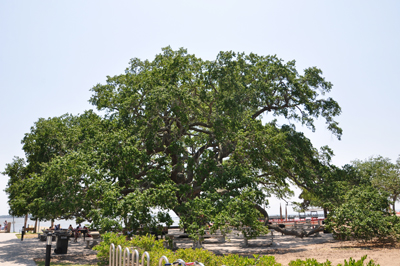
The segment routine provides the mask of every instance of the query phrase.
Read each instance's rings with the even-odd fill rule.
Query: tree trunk
[[[270,224],[268,226],[269,229],[272,229],[286,235],[293,235],[300,238],[307,237],[316,233],[320,232],[324,230],[324,226],[318,226],[313,229],[309,232],[308,233],[303,229],[293,230],[295,229],[288,230],[290,229],[280,228],[279,226],[275,226]]]
[[[37,233],[37,224],[38,220],[36,217],[34,229],[33,233]]]
[[[260,206],[259,205],[255,205],[256,209],[259,210],[262,215],[264,215],[264,219],[265,219],[264,225],[268,227],[268,229],[272,229],[286,235],[292,235],[303,238],[303,237],[307,237],[316,233],[320,232],[324,230],[324,226],[319,225],[307,233],[304,229],[298,230],[292,230],[294,229],[289,230],[284,228],[281,228],[278,226],[273,225],[269,223],[269,216],[266,210]]]
[[[269,223],[269,217],[268,213],[265,209],[260,206],[256,204],[255,207],[264,217],[264,225],[268,225]]]
[[[27,226],[27,224],[28,214],[26,214],[24,222],[24,228],[28,227]]]

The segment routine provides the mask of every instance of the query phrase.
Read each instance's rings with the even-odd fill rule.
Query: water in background
[[[11,232],[15,232],[20,233],[24,224],[25,217],[14,217],[14,225],[13,222],[13,217],[11,216],[1,216],[0,219],[0,224],[3,226],[5,220],[7,220],[7,222],[11,222]],[[60,224],[62,229],[66,229],[68,228],[70,224],[74,227],[78,226],[77,225],[75,221],[76,220],[55,220],[53,225]],[[51,221],[43,221],[39,222],[38,220],[38,225],[41,229],[48,228],[51,226]],[[27,221],[27,227],[34,227],[35,223],[35,221],[28,218]],[[83,226],[88,222],[84,222],[80,224]]]
[[[14,226],[13,223],[13,217],[11,216],[0,216],[0,225],[3,226],[5,220],[7,220],[7,222],[11,222],[11,232],[13,232],[20,233],[24,224],[24,217],[14,217]],[[75,229],[77,226],[75,220],[54,220],[54,225],[60,224],[62,229],[67,229],[71,224]],[[49,228],[51,225],[51,221],[43,221],[39,222],[38,220],[38,227],[39,225],[41,230],[42,229]],[[30,219],[29,216],[27,222],[27,227],[34,227],[35,223],[35,221]],[[173,216],[172,218],[174,222],[172,226],[178,226],[179,224],[179,218]],[[87,225],[91,224],[90,223],[85,221],[86,222],[81,223],[82,226]]]

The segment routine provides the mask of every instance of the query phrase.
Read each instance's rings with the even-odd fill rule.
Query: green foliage
[[[185,203],[182,207],[186,210],[185,215],[180,217],[180,223],[181,227],[184,227],[189,234],[190,237],[196,240],[199,240],[201,236],[205,234],[205,230],[209,229],[209,223],[214,219],[216,210],[213,206],[210,199],[196,198],[192,200]]]
[[[274,256],[253,256],[256,258],[251,258],[240,256],[236,254],[230,254],[221,256],[217,256],[208,250],[202,249],[179,249],[174,252],[163,247],[163,240],[156,241],[154,237],[150,236],[135,236],[129,241],[125,240],[125,238],[114,233],[106,233],[103,237],[103,241],[98,245],[93,248],[98,251],[97,256],[99,260],[99,265],[108,265],[109,255],[109,249],[112,242],[116,247],[120,244],[124,251],[125,247],[132,247],[138,249],[141,255],[145,251],[149,252],[151,258],[150,263],[151,266],[158,266],[158,260],[162,255],[167,256],[170,262],[174,262],[178,259],[182,259],[187,262],[199,261],[208,266],[219,266],[223,265],[242,266],[252,265],[269,266],[280,266],[280,264],[276,262]]]
[[[332,211],[333,208],[339,206],[344,203],[344,197],[345,193],[353,188],[353,187],[365,184],[369,184],[368,180],[365,180],[359,173],[356,168],[351,165],[346,165],[341,168],[331,165],[325,165],[326,171],[321,175],[321,179],[317,181],[315,185],[309,189],[303,188],[299,198],[303,199],[303,202],[297,204],[296,210],[301,211],[307,210],[310,206],[321,207],[328,211]],[[322,156],[329,156],[327,155],[319,154]]]
[[[168,257],[171,261],[175,261],[180,258],[181,259],[182,259],[186,262],[192,262],[197,261],[201,262],[205,265],[214,265],[218,264],[218,258],[211,252],[207,250],[203,249],[178,249],[172,257]]]
[[[355,259],[351,258],[350,258],[348,262],[345,260],[343,265],[342,264],[338,264],[338,266],[360,266],[364,266],[364,261],[366,260],[367,256],[368,255],[366,255],[361,258],[361,259],[356,261]],[[379,264],[375,264],[373,260],[371,260],[365,265],[368,266],[379,266]]]
[[[259,210],[264,217],[268,214],[261,207],[272,194],[280,197],[291,196],[290,183],[309,189],[323,185],[329,159],[328,149],[324,148],[325,157],[321,156],[308,139],[292,125],[280,125],[274,120],[261,120],[277,116],[315,130],[314,119],[323,118],[328,129],[340,139],[342,131],[334,119],[342,112],[337,102],[324,95],[332,90],[332,84],[325,80],[320,69],[313,67],[305,69],[303,74],[299,74],[293,61],[286,62],[274,56],[228,52],[220,52],[213,61],[202,60],[182,49],[176,50],[167,47],[151,61],[134,58],[123,74],[107,78],[106,83],[93,86],[90,102],[105,115],[101,116],[89,110],[78,116],[67,115],[46,119],[39,119],[22,140],[27,162],[24,171],[7,171],[12,177],[7,189],[13,213],[29,212],[42,219],[81,217],[106,230],[117,224],[133,231],[144,225],[144,233],[155,230],[165,219],[166,213],[173,210],[194,238],[203,232],[209,222],[215,224],[211,230],[225,229],[228,222],[251,227],[251,237],[266,230],[257,221]],[[14,192],[24,186],[22,196]],[[232,212],[242,220],[235,222]]]
[[[110,246],[113,242],[116,248],[119,245],[124,248],[130,246],[130,243],[127,241],[125,236],[120,236],[117,234],[113,233],[109,232],[111,233],[106,233],[102,234],[102,240],[99,244],[92,248],[97,251],[98,251],[97,256],[97,257],[99,261],[98,265],[108,265],[109,263],[109,254]]]
[[[309,259],[303,260],[298,259],[295,261],[291,261],[288,266],[330,266],[333,264],[328,260],[323,263],[319,263],[317,260],[313,259]],[[364,266],[364,261],[366,260],[367,256],[368,255],[364,255],[361,259],[356,261],[356,260],[352,258],[351,257],[347,263],[347,260],[344,261],[344,264],[339,264],[336,266]],[[379,266],[379,264],[375,264],[373,260],[371,260],[365,265],[368,266]]]
[[[75,222],[78,224],[80,224],[84,222],[86,220],[84,218],[80,217],[76,217]]]
[[[123,236],[119,236],[114,233],[106,233],[103,237],[104,240],[98,245],[93,248],[98,251],[97,256],[100,262],[99,265],[108,265],[109,253],[109,248],[111,243],[114,243],[115,247],[119,245],[124,248],[127,247],[133,247],[139,250],[141,255],[145,251],[149,252],[151,258],[150,263],[151,266],[157,266],[159,258],[164,255],[172,262],[181,259],[187,262],[199,261],[208,266],[219,266],[223,265],[232,266],[247,266],[251,265],[268,266],[281,266],[281,264],[276,262],[274,256],[264,256],[256,255],[252,258],[245,256],[241,256],[237,254],[229,254],[218,256],[207,250],[203,249],[179,249],[174,252],[163,247],[163,241],[156,241],[153,236],[134,236],[131,241],[127,241]],[[289,266],[331,266],[332,264],[328,259],[325,263],[320,263],[314,259],[310,259],[302,260],[298,259],[289,263]],[[338,263],[338,266],[363,266],[367,256],[365,255],[359,260],[349,259],[349,261],[345,260],[343,265]],[[371,260],[365,265],[370,266],[380,266]]]
[[[30,180],[28,172],[26,168],[26,163],[24,159],[18,157],[14,157],[13,162],[7,165],[5,170],[2,174],[9,176],[8,184],[6,190],[5,190],[8,195],[8,203],[10,207],[10,215],[23,216],[30,211],[29,210],[28,204],[32,199],[31,191],[32,181]]]
[[[216,220],[222,221],[224,220],[220,218],[226,218],[225,224],[232,226],[242,231],[243,235],[248,238],[252,238],[257,236],[261,234],[268,234],[268,228],[261,222],[257,219],[261,216],[259,211],[254,208],[254,204],[257,200],[257,195],[254,191],[248,190],[244,190],[241,195],[234,199],[230,200],[227,204],[226,210],[218,214]],[[214,228],[224,228],[223,225],[216,224]]]
[[[87,209],[93,208],[93,201],[85,197],[87,192],[91,190],[86,187],[88,181],[83,180],[82,173],[89,174],[95,172],[89,157],[85,156],[85,149],[92,144],[94,129],[99,132],[99,117],[89,110],[83,114],[76,117],[67,114],[60,117],[46,119],[40,118],[31,129],[31,132],[26,134],[22,142],[26,156],[27,164],[18,158],[8,165],[4,173],[10,177],[6,191],[9,195],[10,211],[17,215],[28,212],[42,220],[48,220],[57,218],[71,219],[75,217],[86,217]],[[15,171],[17,165],[21,166],[19,171]],[[25,207],[21,206],[22,200]],[[18,189],[21,193],[15,193]]]
[[[396,241],[400,239],[400,218],[394,215],[389,209],[390,202],[387,197],[387,194],[381,193],[372,186],[363,185],[354,188],[347,192],[344,197],[344,203],[338,207],[334,208],[329,216],[327,225],[328,229],[333,230],[336,236],[340,239],[354,239],[366,241],[372,240],[376,238],[381,241],[386,240]]]
[[[281,266],[281,264],[275,261],[275,257],[271,256],[264,256],[254,255],[254,258],[252,258],[236,255],[238,254],[229,254],[221,257],[219,262],[215,266],[219,265],[240,266],[256,265],[265,266]]]
[[[163,249],[163,240],[155,240],[155,237],[151,235],[147,235],[143,236],[134,236],[130,242],[129,242],[131,246],[139,248],[143,250],[143,251],[147,251],[149,252],[160,249]]]
[[[392,201],[392,210],[395,210],[395,202],[399,199],[400,193],[400,157],[398,158],[396,163],[392,163],[389,158],[383,158],[381,155],[376,157],[372,157],[363,161],[357,160],[353,162],[359,173],[363,178],[367,180],[376,188],[386,193],[389,193],[389,196]]]
[[[289,263],[289,266],[330,266],[332,265],[330,261],[327,260],[327,261],[323,263],[319,263],[316,259],[312,259],[308,258],[306,260],[302,260],[298,259]]]

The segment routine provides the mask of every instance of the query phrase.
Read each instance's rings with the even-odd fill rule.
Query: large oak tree
[[[212,61],[202,60],[182,49],[175,51],[168,47],[152,61],[132,59],[124,74],[108,77],[106,84],[98,84],[92,88],[93,95],[90,101],[104,116],[100,116],[89,111],[80,116],[58,118],[59,124],[47,129],[55,134],[40,139],[41,129],[53,119],[36,124],[24,139],[28,165],[32,178],[37,180],[36,192],[45,191],[47,196],[36,199],[35,212],[53,210],[55,205],[64,213],[78,216],[82,215],[105,228],[116,223],[121,218],[129,228],[136,228],[141,224],[152,224],[157,216],[161,222],[168,220],[166,212],[172,209],[181,219],[182,225],[194,232],[203,230],[206,223],[211,222],[222,228],[226,222],[240,224],[236,217],[252,217],[243,220],[242,224],[258,228],[257,218],[260,212],[268,218],[268,214],[262,206],[272,194],[282,197],[290,193],[289,183],[311,190],[321,186],[329,166],[310,142],[293,124],[301,124],[314,130],[314,120],[320,117],[325,119],[327,128],[340,139],[342,131],[334,119],[341,111],[337,102],[325,95],[333,86],[321,76],[322,71],[315,67],[306,68],[303,74],[299,74],[293,61],[285,62],[275,56],[261,56],[253,54],[222,52]],[[279,125],[275,118],[284,117],[290,125]],[[52,202],[52,208],[48,207],[46,202]],[[156,211],[160,212],[159,216],[152,215]]]

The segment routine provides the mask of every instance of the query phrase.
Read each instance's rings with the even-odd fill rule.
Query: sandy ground
[[[321,263],[327,260],[327,259],[331,261],[333,266],[339,263],[343,264],[345,259],[348,261],[350,257],[357,260],[367,254],[367,262],[372,259],[374,262],[383,266],[396,266],[400,265],[400,248],[386,247],[370,247],[361,245],[356,242],[346,242],[342,243],[334,242],[335,243],[314,244],[308,245],[304,248],[294,248],[286,250],[274,250],[276,251],[270,254],[275,256],[277,262],[279,262],[286,266],[291,260],[299,259],[314,258]]]
[[[0,266],[26,265],[33,266],[37,264],[33,260],[45,260],[46,242],[40,241],[36,238],[26,238],[22,241],[16,237],[15,233],[2,233],[0,236]],[[86,249],[83,240],[81,240],[76,243],[69,241],[68,253],[65,255],[52,254],[51,262],[60,261],[68,261],[80,263],[89,263],[96,264],[97,261],[96,256],[96,252],[90,249]],[[53,241],[52,247],[52,251],[54,250],[56,243]]]
[[[270,255],[275,256],[277,262],[287,266],[290,261],[298,259],[314,258],[320,262],[325,262],[328,258],[332,263],[332,265],[343,264],[345,259],[348,261],[350,257],[357,260],[367,254],[367,262],[371,259],[383,266],[400,266],[400,243],[396,246],[377,244],[363,244],[356,241],[340,241],[334,240],[331,234],[325,234],[321,233],[319,237],[297,238],[293,236],[277,236],[276,233],[272,242],[271,236],[264,237],[249,241],[249,247],[242,247],[243,239],[232,238],[224,244],[213,242],[207,240],[203,247],[217,254],[221,254],[234,253],[246,256],[250,256],[254,254]],[[181,248],[189,244],[180,244]]]
[[[316,258],[319,262],[323,262],[327,259],[331,261],[334,266],[343,262],[351,257],[358,260],[364,255],[368,255],[367,262],[371,259],[383,266],[400,266],[400,243],[395,247],[388,245],[363,245],[354,241],[337,241],[333,239],[331,234],[321,234],[321,237],[311,237],[302,239],[291,236],[274,236],[273,243],[270,236],[249,241],[250,247],[242,247],[243,239],[232,237],[225,243],[219,243],[214,239],[207,239],[204,245],[205,248],[217,254],[237,253],[244,256],[252,256],[253,254],[272,255],[276,257],[276,261],[286,266],[291,260],[311,258]],[[35,239],[26,239],[22,242],[16,238],[14,234],[7,234],[7,237],[1,237],[6,234],[0,234],[0,265],[35,265],[32,260],[44,260],[45,256],[45,243]],[[86,249],[82,239],[76,243],[69,241],[68,254],[62,255],[52,254],[52,262],[65,262],[95,264],[97,263],[96,252],[90,249]],[[182,243],[178,243],[178,247],[184,248],[192,245],[186,240],[182,240]]]

